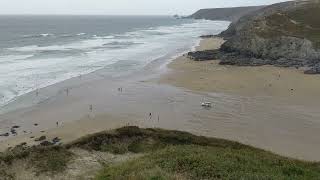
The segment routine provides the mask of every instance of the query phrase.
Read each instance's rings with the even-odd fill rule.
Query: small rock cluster
[[[218,58],[219,56],[219,51],[213,50],[206,50],[204,51],[200,51],[190,52],[186,55],[191,59],[192,59],[196,61],[201,61],[214,60]]]

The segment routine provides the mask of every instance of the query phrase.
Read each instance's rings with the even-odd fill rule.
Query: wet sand
[[[320,81],[320,76],[307,76],[296,70],[267,67],[258,67],[251,69],[251,67],[226,67],[217,65],[215,61],[201,62],[193,62],[180,56],[170,64],[168,69],[162,68],[167,61],[155,62],[136,74],[124,77],[112,77],[102,70],[79,78],[75,78],[40,90],[40,95],[36,97],[34,92],[20,98],[10,106],[21,107],[17,110],[0,115],[1,127],[1,133],[8,132],[13,125],[22,126],[17,129],[18,135],[14,137],[1,137],[0,149],[2,150],[27,141],[30,145],[35,143],[31,136],[38,137],[45,134],[49,140],[55,137],[61,138],[63,143],[69,142],[87,134],[118,127],[129,124],[144,127],[156,127],[188,131],[195,134],[228,139],[237,141],[275,152],[282,155],[312,161],[320,161],[320,138],[320,116],[318,96],[311,97],[316,90]],[[271,77],[270,72],[278,72],[279,70],[295,75],[292,81],[297,95],[292,95],[290,86],[282,82],[274,82],[273,90],[260,91],[260,85],[277,78],[277,74]],[[211,39],[205,39],[197,49],[211,49],[219,46],[221,40]],[[211,109],[203,109],[200,104],[204,101],[211,101],[215,106]],[[118,91],[118,87],[122,87],[123,91]],[[220,82],[213,86],[215,81]],[[68,88],[70,93],[65,93]],[[269,77],[263,78],[263,74]],[[301,82],[303,86],[297,86]],[[58,128],[55,122],[59,122]],[[39,126],[33,126],[36,122]],[[305,93],[299,92],[304,89]]]

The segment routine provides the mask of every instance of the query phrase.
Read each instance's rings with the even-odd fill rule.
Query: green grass
[[[38,149],[31,154],[30,157],[30,162],[32,162],[33,166],[36,170],[36,174],[48,173],[52,174],[57,173],[64,171],[66,167],[68,162],[72,159],[73,154],[71,152],[64,148],[59,146],[52,146],[54,147],[44,148]]]
[[[14,179],[14,174],[9,170],[20,160],[25,161],[34,170],[37,175],[44,174],[54,175],[63,172],[74,156],[69,148],[81,148],[90,151],[98,151],[109,152],[115,154],[138,153],[143,156],[120,163],[101,163],[104,167],[95,178],[98,180],[105,180],[112,179],[119,180],[123,179],[140,180],[202,179],[282,179],[287,180],[314,179],[319,179],[320,175],[320,164],[300,161],[282,157],[266,151],[235,142],[220,139],[197,136],[185,132],[164,130],[160,129],[141,129],[137,127],[125,127],[109,132],[103,132],[85,137],[77,141],[64,146],[54,146],[44,147],[38,146],[29,148],[23,146],[19,146],[5,153],[0,153],[0,179]]]
[[[160,179],[255,179],[259,180],[266,179],[286,179],[290,180],[311,179],[318,179],[320,176],[320,169],[319,164],[308,163],[287,159],[270,153],[248,148],[238,149],[205,146],[193,145],[178,145],[176,146],[169,146],[163,149],[151,153],[143,157],[118,165],[107,167],[102,171],[96,179],[98,180],[119,179],[139,179],[143,180]]]
[[[70,147],[78,147],[90,150],[109,152],[116,154],[122,154],[130,152],[135,153],[143,153],[153,151],[164,148],[170,145],[186,145],[190,144],[203,145],[212,145],[222,147],[227,147],[240,148],[245,146],[239,143],[232,142],[220,139],[213,139],[202,137],[195,136],[189,133],[177,131],[171,131],[159,129],[141,129],[137,127],[125,127],[116,130],[110,133],[108,132],[104,132],[89,136],[81,139],[67,146]]]
[[[313,43],[316,48],[320,48],[320,19],[319,21],[320,13],[320,2],[315,2],[313,3],[309,3],[299,8],[292,10],[284,12],[277,13],[266,17],[266,21],[267,27],[263,29],[258,29],[257,34],[265,38],[277,38],[281,36],[289,36],[301,38],[305,38],[309,40]]]
[[[48,173],[51,174],[62,172],[66,167],[68,163],[73,157],[73,153],[61,146],[54,146],[46,147],[38,146],[32,147],[18,146],[0,154],[0,177],[4,177],[8,179],[14,179],[14,174],[8,173],[8,169],[10,169],[14,162],[19,160],[26,161],[29,167],[34,169],[36,174]]]
[[[175,131],[168,131],[157,129],[134,129],[140,140],[133,143],[127,140],[134,137],[126,133],[127,128],[123,128],[120,133],[116,131],[116,135],[123,134],[117,137],[122,137],[126,139],[123,146],[130,147],[134,146],[134,148],[127,148],[128,152],[141,152],[146,154],[145,156],[116,165],[108,165],[100,172],[96,179],[101,180],[115,179],[119,180],[124,179],[137,180],[170,179],[286,179],[290,180],[301,179],[318,179],[320,176],[320,163],[310,163],[286,158],[258,149],[233,142],[212,138],[199,137],[186,133]]]

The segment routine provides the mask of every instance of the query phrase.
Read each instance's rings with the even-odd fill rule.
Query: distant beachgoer
[[[89,108],[89,109],[92,113],[93,109],[93,105],[90,105]]]
[[[58,127],[59,126],[59,122],[56,122],[56,126]]]

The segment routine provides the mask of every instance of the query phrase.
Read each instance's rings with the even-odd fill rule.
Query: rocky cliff
[[[275,4],[249,14],[241,18],[236,22],[232,23],[228,29],[220,35],[228,40],[222,46],[220,50],[222,59],[221,64],[238,65],[267,65],[303,67],[307,68],[306,72],[311,74],[320,73],[320,0],[310,0],[308,1],[293,1]]]
[[[252,6],[248,7],[244,7],[224,8],[218,8],[206,9],[202,9],[193,14],[194,15],[189,16],[189,18],[199,19],[216,20],[222,20],[235,22],[236,21],[241,17],[245,15],[255,11],[264,7],[265,6]]]

